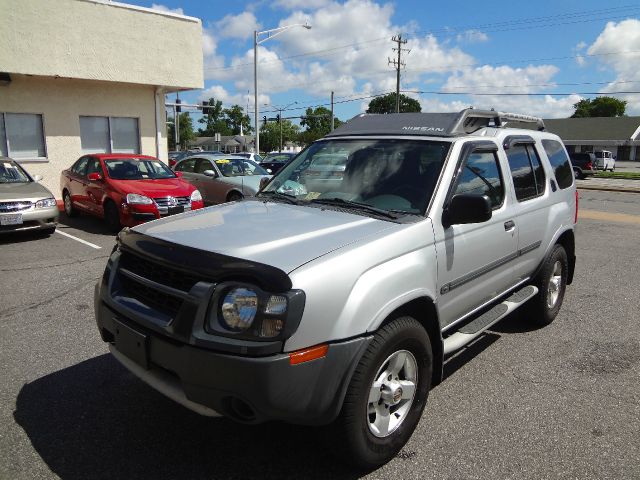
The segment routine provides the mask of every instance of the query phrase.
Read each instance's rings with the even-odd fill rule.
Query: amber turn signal
[[[290,358],[290,364],[295,365],[317,359],[325,357],[329,347],[329,346],[325,344],[306,349],[293,352],[289,354]]]

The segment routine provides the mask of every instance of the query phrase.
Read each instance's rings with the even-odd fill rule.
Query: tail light
[[[575,213],[574,224],[577,224],[578,219],[579,201],[579,194],[577,189],[576,188],[575,195]]]
[[[588,169],[592,169],[592,163],[591,161],[587,161],[585,168]]]

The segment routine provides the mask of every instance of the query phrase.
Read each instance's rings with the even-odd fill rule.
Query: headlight
[[[202,196],[200,192],[197,189],[193,191],[190,198],[191,200],[191,202],[198,202],[202,201]]]
[[[154,203],[152,199],[146,196],[132,193],[128,193],[126,197],[126,202],[129,204],[152,204]]]
[[[270,341],[287,338],[296,330],[301,319],[305,301],[304,291],[293,290],[280,294],[270,294],[253,285],[226,282],[218,285],[212,299],[208,317],[207,330],[211,333],[226,336],[242,338],[257,341]]]
[[[223,322],[223,326],[234,332],[240,332],[245,331],[252,325],[257,313],[258,305],[258,296],[256,292],[247,288],[235,288],[227,293],[224,298],[221,308],[221,318]]]
[[[37,208],[48,208],[57,206],[56,200],[53,198],[48,198],[37,201],[34,206]]]

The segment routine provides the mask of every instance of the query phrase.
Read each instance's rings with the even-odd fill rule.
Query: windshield
[[[321,203],[333,202],[337,207],[349,204],[370,206],[380,210],[412,214],[425,213],[450,146],[449,142],[410,140],[372,139],[360,140],[331,140],[317,142],[301,153],[278,173],[262,192],[288,195],[300,202]]]
[[[242,158],[219,158],[214,160],[218,168],[223,176],[228,177],[260,175],[269,175],[267,171],[251,160]]]
[[[150,159],[142,159],[120,158],[122,159],[105,160],[108,176],[115,180],[131,180],[175,178],[175,174],[165,165],[160,160]]]
[[[0,183],[27,183],[31,181],[27,175],[17,163],[10,161],[0,161]]]
[[[286,162],[290,160],[294,155],[295,154],[284,153],[280,153],[278,154],[269,154],[264,158],[263,162],[267,163],[271,163]]]

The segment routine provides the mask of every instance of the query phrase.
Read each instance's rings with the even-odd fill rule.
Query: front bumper
[[[174,400],[199,413],[207,415],[220,414],[245,423],[257,423],[269,420],[278,420],[307,425],[320,425],[330,423],[338,415],[352,374],[371,337],[364,337],[331,344],[325,357],[292,366],[287,352],[258,357],[234,355],[182,343],[140,326],[108,307],[100,297],[100,284],[97,284],[95,304],[97,324],[104,341],[108,342],[117,359],[126,367],[144,381]]]
[[[20,215],[21,223],[6,225],[0,225],[0,233],[17,232],[55,228],[57,224],[59,213],[57,206],[44,208],[39,208],[31,207],[29,210],[19,211],[15,213]],[[1,216],[16,215],[14,214],[3,214]]]

